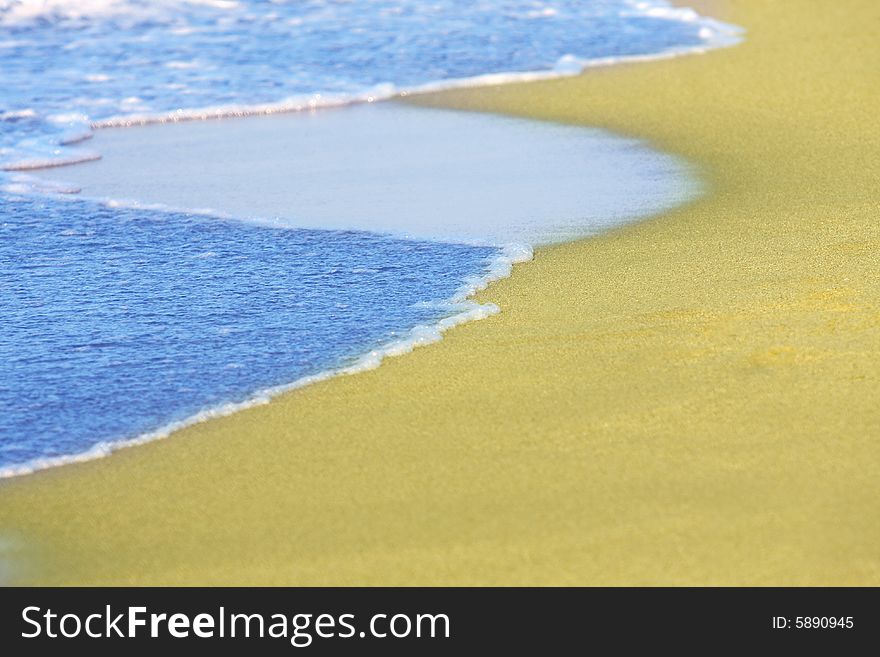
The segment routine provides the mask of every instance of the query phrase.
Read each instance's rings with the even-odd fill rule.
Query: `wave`
[[[0,138],[0,169],[19,170],[73,163],[62,147],[88,138],[91,130],[147,124],[238,117],[315,110],[453,88],[529,81],[577,75],[588,68],[680,56],[733,45],[741,41],[743,29],[658,0],[618,0],[604,4],[577,3],[558,8],[522,2],[500,8],[471,7],[447,0],[445,13],[431,14],[430,29],[411,18],[398,18],[379,0],[364,4],[364,12],[321,2],[304,5],[280,3],[268,5],[228,0],[0,0],[0,27],[19,28],[8,36],[30,36],[8,40],[9,56],[27,62],[15,49],[32,47],[65,52],[54,73],[41,82],[48,107],[31,104],[32,80],[25,69],[10,80],[8,104],[20,107],[0,112],[0,132],[7,132],[5,148]],[[451,41],[455,58],[426,38],[432,35],[445,43],[459,27],[451,18],[462,11],[461,20],[474,21],[472,41]],[[244,46],[254,59],[246,65],[217,53],[217,42]],[[610,46],[593,39],[600,17],[611,21],[615,36]],[[502,57],[474,47],[489,28],[498,40]],[[527,56],[515,44],[532,32],[540,37]],[[300,66],[287,69],[271,55],[277,47]],[[86,37],[70,40],[70,22],[88,28]],[[357,20],[358,30],[330,30]],[[133,67],[121,68],[107,59],[133,62]],[[214,72],[220,66],[228,79],[218,83]],[[150,38],[131,52],[140,35]],[[374,33],[376,43],[355,33]],[[410,12],[429,11],[411,4]],[[413,63],[425,59],[423,68]]]
[[[7,171],[20,171],[37,170],[65,166],[99,160],[102,157],[100,153],[92,152],[81,152],[67,154],[63,156],[42,158],[37,157],[18,160],[2,166],[2,170]],[[78,141],[82,141],[88,137],[84,137]],[[66,142],[65,145],[69,144],[74,142]]]
[[[95,129],[129,127],[160,123],[231,118],[299,112],[373,102],[460,88],[500,85],[577,76],[589,69],[628,63],[653,61],[693,54],[701,54],[714,49],[736,45],[741,39],[741,28],[720,23],[714,38],[701,46],[678,47],[647,55],[631,55],[611,57],[583,58],[567,55],[561,57],[553,68],[544,70],[499,72],[452,79],[439,80],[404,88],[388,83],[368,88],[358,93],[332,94],[315,94],[292,97],[270,103],[220,105],[152,113],[137,113],[113,116],[91,122],[90,127]],[[673,10],[688,12],[693,10]]]
[[[448,80],[440,80],[402,89],[390,84],[375,86],[358,93],[324,94],[291,97],[279,101],[266,103],[220,105],[160,112],[116,115],[88,123],[89,129],[96,130],[181,122],[241,118],[327,109],[405,98],[409,96],[462,88],[490,86],[574,77],[589,69],[628,63],[654,61],[707,52],[713,49],[731,46],[738,42],[726,38],[713,44],[699,47],[681,47],[649,55],[636,55],[582,59],[569,55],[561,57],[554,69],[531,71],[493,73]],[[0,169],[7,171],[23,171],[66,166],[100,159],[100,153],[81,151],[75,154],[26,158],[5,163]],[[78,144],[91,138],[92,132],[81,131],[60,139],[58,144],[65,146]]]
[[[513,265],[531,260],[534,252],[530,246],[521,244],[507,244],[492,261],[483,276],[465,280],[459,289],[447,300],[438,304],[452,313],[434,323],[415,326],[403,338],[389,342],[360,356],[352,365],[327,369],[315,374],[302,377],[290,383],[261,390],[243,401],[227,403],[205,409],[185,419],[169,423],[157,429],[131,438],[99,442],[84,451],[67,455],[37,458],[24,463],[0,468],[0,479],[26,475],[45,469],[103,458],[118,450],[166,438],[184,428],[212,419],[223,417],[256,406],[265,404],[278,395],[339,376],[355,374],[377,368],[385,358],[404,355],[419,347],[438,342],[447,330],[467,322],[485,319],[501,312],[497,305],[490,303],[480,304],[469,298],[493,282],[510,276]]]

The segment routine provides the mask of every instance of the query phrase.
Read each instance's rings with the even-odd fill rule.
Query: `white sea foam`
[[[66,146],[77,144],[92,138],[95,135],[89,130],[84,130],[82,131],[69,133],[63,136],[59,140],[59,145]]]
[[[145,94],[123,97],[127,89],[112,70],[94,70],[92,61],[79,79],[100,85],[100,96],[76,95],[65,103],[90,113],[91,119],[82,114],[69,118],[85,127],[99,128],[295,112],[380,100],[411,94],[461,87],[502,84],[577,75],[587,68],[678,56],[736,44],[742,37],[742,29],[700,15],[690,9],[670,6],[653,0],[622,0],[620,15],[697,25],[700,42],[695,45],[671,47],[646,55],[607,57],[564,55],[553,66],[536,70],[518,70],[463,77],[451,77],[422,84],[373,84],[360,88],[345,76],[335,81],[316,77],[305,94],[297,93],[269,101],[249,102],[248,94],[232,93],[232,101],[217,105],[205,100],[205,81],[197,76],[186,85],[171,77],[160,86],[167,93],[144,102]],[[210,22],[200,26],[197,21],[205,20],[204,11],[219,11],[213,26],[222,23],[224,18],[234,16],[246,27],[250,9],[246,3],[226,0],[0,0],[0,26],[29,23],[38,19],[61,25],[70,20],[99,24],[101,19],[126,19],[117,26],[124,33],[126,23],[146,19],[168,25],[169,33],[184,36],[210,28]],[[163,79],[156,71],[169,68],[174,76],[188,76],[202,64],[199,50],[172,49],[174,55],[170,60],[156,59],[150,72],[141,72],[146,90]],[[58,159],[54,166],[69,163],[61,153],[55,159],[45,143],[35,152],[35,144],[23,141],[15,151],[6,151],[3,166],[9,169],[31,168],[37,161]],[[511,10],[522,11],[518,16],[534,21],[566,21],[573,8],[517,6]],[[313,12],[284,21],[312,23],[329,20],[327,7],[318,2]],[[284,18],[288,14],[260,11],[251,16],[266,24]],[[64,48],[87,47],[93,42],[111,37],[98,37],[65,42]],[[493,11],[475,8],[472,20],[485,20]],[[64,142],[49,131],[42,141]],[[311,89],[345,89],[312,95]],[[395,80],[395,71],[387,71],[388,79]],[[281,90],[287,86],[276,80]]]
[[[242,117],[288,113],[345,106],[353,104],[366,103],[393,98],[400,93],[394,85],[386,84],[370,88],[358,94],[338,94],[334,95],[318,94],[292,97],[275,102],[256,104],[230,104],[187,109],[181,108],[165,112],[124,114],[91,122],[92,129],[129,127],[141,125]]]
[[[0,0],[0,25],[17,25],[30,23],[45,18],[63,18],[69,20],[86,20],[111,17],[128,17],[134,19],[148,19],[173,11],[181,5],[204,6],[216,9],[231,9],[239,7],[239,3],[233,0],[52,0]]]
[[[13,176],[6,181],[0,184],[0,191],[10,194],[29,195],[40,194],[63,194],[67,195],[78,194],[82,189],[77,185],[60,181],[52,181],[44,180],[23,174],[19,174]]]
[[[701,54],[713,49],[733,46],[741,41],[743,29],[712,20],[712,26],[703,27],[700,34],[706,42],[702,45],[672,48],[653,54],[594,58],[580,58],[570,54],[560,57],[552,69],[546,70],[499,72],[461,78],[439,80],[404,88],[388,83],[374,86],[357,93],[321,94],[295,96],[274,102],[253,104],[241,103],[189,108],[179,108],[171,111],[128,113],[93,121],[90,126],[94,129],[129,127],[141,125],[279,114],[331,108],[461,88],[489,86],[545,80],[576,76],[591,68],[605,67],[623,63],[645,62],[672,58],[692,54]]]
[[[0,169],[6,171],[23,171],[44,169],[64,166],[99,160],[102,156],[98,152],[78,151],[75,153],[71,153],[63,155],[42,158],[38,157],[23,159],[8,163]],[[82,139],[77,139],[74,141],[82,141]]]
[[[36,116],[36,112],[32,109],[29,108],[21,110],[13,110],[0,112],[0,120],[15,120],[27,118],[32,118]]]

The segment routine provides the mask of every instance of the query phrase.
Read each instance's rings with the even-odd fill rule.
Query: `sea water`
[[[0,0],[0,267],[0,476],[106,453],[116,446],[160,436],[181,425],[263,400],[274,392],[336,373],[373,367],[382,356],[435,340],[441,330],[457,322],[499,311],[467,301],[468,293],[508,271],[511,262],[529,257],[529,244],[510,245],[497,215],[492,217],[496,231],[459,243],[438,232],[404,236],[374,220],[350,230],[316,230],[289,222],[267,225],[244,207],[224,216],[65,196],[78,187],[47,183],[22,173],[33,168],[99,159],[101,137],[87,142],[96,128],[188,119],[311,110],[439,86],[575,73],[585,66],[632,57],[663,56],[731,44],[738,38],[736,29],[662,2],[597,1],[587,2],[380,2],[193,0],[176,2],[151,0]],[[641,208],[614,221],[643,215],[664,205],[649,195],[636,196]]]
[[[78,201],[56,202],[35,197],[0,197],[0,278],[3,282],[3,333],[0,346],[0,460],[7,466],[74,453],[104,441],[134,436],[183,419],[200,410],[248,398],[256,391],[290,382],[333,366],[350,366],[378,345],[401,340],[413,326],[430,323],[449,310],[429,302],[449,298],[466,278],[485,269],[495,249],[392,238],[360,232],[273,229],[238,221],[227,221],[196,215],[115,209]]]
[[[451,84],[491,76],[515,78],[527,74],[571,74],[592,63],[615,61],[623,58],[666,55],[730,44],[739,39],[736,28],[657,0],[575,0],[557,3],[534,0],[394,0],[107,0],[0,0],[0,167],[21,168],[67,160],[62,144],[89,136],[93,125],[126,125],[132,122],[279,111],[389,96],[398,91]]]

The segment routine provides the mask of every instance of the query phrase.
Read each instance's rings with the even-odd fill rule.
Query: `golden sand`
[[[480,296],[503,307],[502,315],[454,329],[441,343],[389,361],[377,370],[313,385],[270,403],[95,462],[56,469],[0,483],[0,529],[6,566],[22,582],[78,584],[880,584],[880,128],[880,5],[872,1],[747,1],[727,3],[724,17],[749,29],[745,44],[705,55],[592,71],[573,79],[442,93],[417,101],[594,125],[642,137],[701,166],[712,190],[703,200],[679,211],[593,239],[537,251],[535,260]]]

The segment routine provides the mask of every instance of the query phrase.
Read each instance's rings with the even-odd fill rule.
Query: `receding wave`
[[[457,0],[434,2],[367,0],[355,3],[224,0],[157,1],[153,0],[0,0],[0,68],[3,72],[4,98],[0,107],[0,168],[18,169],[67,163],[63,145],[85,138],[92,128],[297,111],[379,99],[452,86],[490,84],[577,74],[586,67],[638,59],[673,56],[733,44],[740,39],[740,29],[659,0],[582,0],[559,5],[523,0],[500,3],[476,3]]]
[[[395,321],[398,325],[419,317],[436,317],[433,321],[419,323],[411,328],[401,331],[398,337],[380,339],[376,345],[365,352],[347,346],[340,353],[360,354],[349,358],[349,364],[328,367],[299,377],[290,382],[261,388],[255,393],[247,394],[239,401],[210,404],[197,411],[130,437],[118,437],[126,434],[124,427],[138,409],[130,409],[134,394],[141,398],[153,396],[155,405],[168,404],[175,392],[166,388],[174,385],[174,379],[166,376],[152,382],[157,387],[149,392],[135,388],[126,396],[125,391],[117,391],[111,397],[108,390],[103,396],[99,391],[111,382],[103,381],[99,373],[87,371],[82,364],[68,363],[68,370],[81,368],[77,381],[67,380],[61,382],[62,389],[47,383],[46,376],[51,380],[51,372],[32,371],[30,384],[34,389],[27,391],[10,391],[19,398],[26,393],[32,404],[51,406],[63,389],[78,383],[80,387],[95,388],[90,400],[69,400],[86,406],[77,408],[77,412],[88,417],[91,423],[80,423],[67,427],[67,431],[76,435],[68,436],[65,445],[55,445],[52,436],[58,417],[46,416],[36,423],[25,413],[17,417],[14,411],[6,415],[0,423],[0,429],[12,439],[3,445],[5,465],[0,465],[0,479],[27,474],[43,469],[101,458],[119,449],[164,438],[176,431],[205,420],[221,417],[267,402],[274,396],[337,376],[354,374],[378,367],[385,358],[405,354],[416,348],[438,341],[446,330],[462,323],[485,318],[499,312],[499,308],[493,304],[480,304],[469,298],[493,281],[509,275],[513,264],[531,259],[532,251],[529,246],[512,244],[500,249],[477,249],[465,246],[424,244],[421,248],[429,250],[440,249],[432,255],[442,260],[440,277],[452,282],[457,275],[462,281],[449,297],[431,302],[419,301],[408,305],[415,311],[403,314],[387,312],[383,306],[381,312],[397,316]],[[108,351],[122,354],[131,336],[121,336],[108,342],[88,342],[67,347],[81,353]],[[312,249],[326,249],[336,241],[339,249],[351,250],[351,237],[341,240],[327,239],[327,230],[320,238],[321,247],[310,238],[308,231],[286,231],[280,234],[295,235],[295,244],[310,244]],[[58,313],[65,314],[75,310],[73,296],[88,296],[88,282],[79,277],[75,282],[76,290],[70,289],[69,295],[62,291],[60,302],[47,301]],[[88,238],[106,239],[106,235],[95,236],[94,224],[88,222],[81,229],[68,228],[60,232],[51,228],[55,241]],[[129,377],[146,363],[160,357],[140,338],[133,346],[142,362],[127,368]],[[161,215],[172,213],[153,210],[127,209],[125,219],[136,220],[166,221]],[[392,239],[363,235],[358,238],[372,241],[372,247],[403,249],[404,253],[420,246],[405,242],[398,247]],[[450,274],[450,258],[458,263],[459,273],[463,268],[472,268],[487,253],[493,253],[479,275]],[[172,216],[167,219],[184,225],[183,232],[176,226],[170,234],[176,237],[188,234],[186,226],[205,229],[207,218],[198,218],[181,221],[181,217]],[[39,350],[39,345],[32,345],[26,353],[4,354],[4,367],[23,367],[19,362],[34,359],[34,346]],[[372,290],[364,289],[368,296],[360,299],[356,289],[347,291],[345,299],[368,310],[379,298],[372,298]],[[194,329],[202,331],[202,336],[196,335],[186,346],[187,351],[196,350],[205,337],[204,332],[213,326],[186,324],[186,332]],[[358,267],[351,270],[361,279],[370,274],[381,276],[388,267],[379,264],[375,266]],[[31,451],[46,451],[63,451],[63,453],[42,455],[10,463],[8,458]],[[260,348],[252,342],[254,335],[249,335],[237,355],[242,355],[246,352],[249,356]],[[217,292],[216,288],[203,295],[186,294],[186,304],[201,303],[202,299]],[[194,260],[199,260],[206,256],[221,257],[226,254],[201,249],[190,256]],[[276,377],[283,374],[284,368],[277,355],[270,354]],[[77,214],[77,206],[82,206],[82,201],[67,203],[65,215]],[[53,240],[45,234],[28,236],[44,244]],[[339,355],[318,353],[319,360],[340,360]],[[88,437],[103,432],[113,437],[89,442]],[[23,344],[13,340],[0,342],[0,352],[10,345]],[[181,266],[171,260],[164,269],[170,273],[172,267],[177,272]],[[161,310],[161,304],[153,304],[146,314],[153,315]],[[220,397],[237,396],[231,388],[219,392]],[[246,235],[253,229],[244,224],[235,231]],[[156,408],[154,413],[171,413],[174,403],[168,408]],[[232,237],[238,246],[236,253],[240,255],[241,235]],[[308,363],[293,364],[294,369],[309,369]],[[210,363],[199,362],[199,368],[208,367],[206,374],[211,375]],[[51,223],[52,214],[41,216],[42,223]],[[427,253],[419,256],[420,265],[431,264],[431,260],[423,261]],[[107,427],[107,417],[117,421],[116,427]],[[89,416],[89,412],[103,412],[106,417]],[[17,399],[9,399],[4,405],[12,407]],[[26,197],[12,202],[30,204]],[[30,340],[40,342],[39,336],[30,335]],[[262,234],[270,230],[262,227],[256,234]],[[214,351],[216,346],[208,344],[203,347]],[[17,432],[22,437],[17,444],[14,436]],[[58,338],[50,336],[48,347]],[[126,302],[139,303],[136,296]],[[319,321],[318,331],[327,326]],[[86,208],[89,217],[97,213]],[[442,285],[437,285],[435,280],[434,289],[442,289]],[[313,325],[317,318],[313,316],[309,321]],[[180,367],[186,368],[186,363],[176,363]],[[141,263],[143,267],[144,254],[140,254]],[[399,303],[405,311],[408,304]],[[9,310],[17,312],[14,303]],[[333,268],[323,275],[335,273]],[[70,270],[62,274],[70,278]],[[354,321],[363,322],[363,315]],[[140,415],[143,420],[144,409],[140,409]],[[216,272],[217,266],[211,266],[211,271]],[[52,285],[53,290],[64,286]],[[298,275],[302,276],[307,273],[300,270]],[[330,299],[322,299],[322,303],[328,303]],[[326,336],[320,334],[319,339],[323,340]],[[397,303],[406,299],[396,298]],[[12,244],[10,248],[21,246]],[[341,257],[337,252],[333,257]]]

